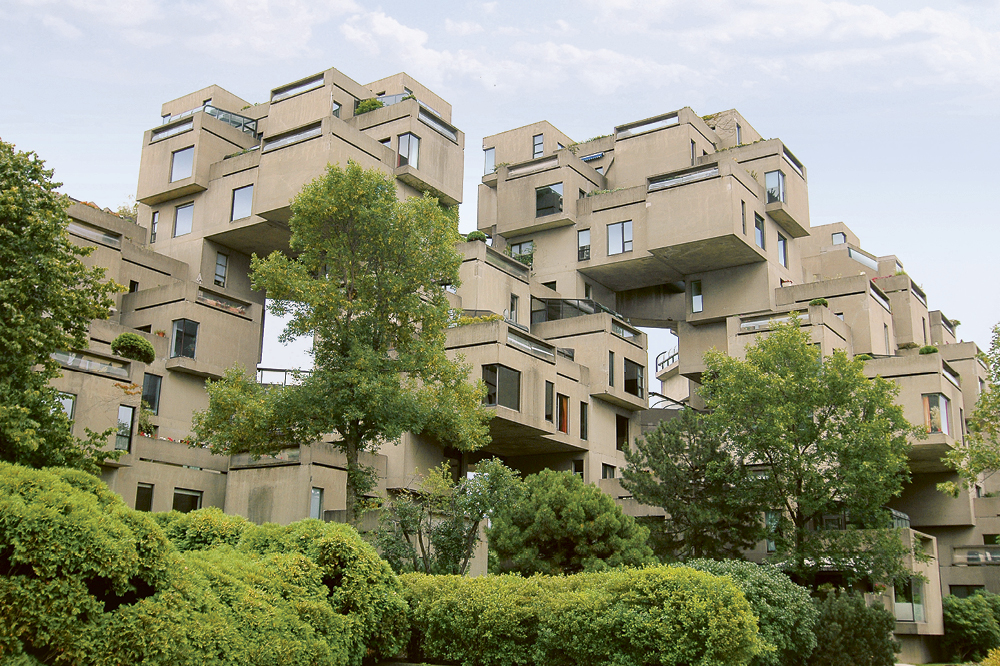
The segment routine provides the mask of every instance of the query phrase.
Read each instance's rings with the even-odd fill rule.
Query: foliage
[[[71,434],[71,423],[59,404],[59,394],[48,382],[62,373],[59,363],[50,355],[55,351],[87,348],[90,320],[106,318],[114,302],[112,295],[122,288],[112,281],[103,281],[104,269],[86,267],[81,260],[93,250],[76,247],[67,233],[69,199],[55,191],[62,184],[52,182],[52,173],[35,154],[17,151],[13,145],[0,141],[0,460],[36,467],[67,466],[98,472],[98,463],[116,455],[98,450],[106,444],[107,433],[92,434],[84,441]]]
[[[406,491],[385,501],[375,544],[396,573],[412,571],[433,574],[465,574],[480,538],[480,526],[493,512],[494,508],[505,502],[517,501],[522,491],[522,484],[516,473],[498,459],[494,458],[477,463],[475,476],[454,482],[447,462],[430,471],[417,492]]]
[[[142,400],[140,405],[139,416],[137,424],[137,429],[140,435],[152,437],[155,431],[155,427],[152,421],[153,412],[147,400]]]
[[[809,306],[819,306],[828,307],[829,304],[827,299],[823,298],[816,298],[809,301]]]
[[[499,570],[529,575],[536,572],[550,574],[596,571],[617,566],[638,566],[652,561],[652,552],[646,543],[648,531],[626,515],[610,496],[571,473],[544,470],[525,479],[526,496],[520,501],[505,502],[495,510],[488,533],[490,549],[496,552]]]
[[[675,666],[745,664],[763,648],[751,608],[744,596],[730,580],[683,568],[654,567],[639,570],[628,569],[554,577],[536,576],[527,579],[508,575],[475,578],[426,576],[412,573],[402,577],[410,607],[414,637],[409,658],[450,661],[467,666],[506,664],[573,666],[580,664],[606,665],[661,664]]]
[[[208,507],[187,513],[173,512],[166,514],[155,514],[154,517],[165,515],[170,517],[169,521],[162,524],[165,536],[179,551],[203,550],[226,545],[234,547],[238,545],[243,532],[252,524],[241,516],[226,514],[216,507]]]
[[[995,648],[990,650],[985,658],[980,662],[980,666],[1000,666],[1000,648]]]
[[[790,578],[773,565],[759,564],[738,560],[727,560],[719,561],[703,559],[685,561],[684,566],[719,576],[728,576],[744,594],[758,620],[761,640],[767,648],[750,661],[751,666],[804,666],[810,663],[809,658],[817,644],[814,632],[819,613],[807,589],[793,583]]]
[[[867,606],[862,595],[843,592],[830,591],[824,598],[815,600],[819,610],[819,618],[816,627],[817,648],[812,657],[810,666],[893,666],[895,662],[895,653],[900,647],[893,638],[895,623],[894,616],[881,605]]]
[[[953,595],[947,595],[942,600],[944,619],[944,637],[942,646],[947,653],[959,661],[976,660],[991,649],[1000,647],[1000,627],[993,611],[992,605],[984,594],[974,594],[964,598],[959,598]]]
[[[129,196],[125,203],[121,204],[115,212],[118,216],[133,223],[133,224],[137,223],[138,211],[138,204],[134,197]]]
[[[847,580],[901,581],[913,576],[900,559],[910,551],[892,525],[887,503],[900,493],[907,476],[908,437],[919,432],[907,422],[895,401],[898,385],[882,378],[866,379],[862,361],[849,359],[842,350],[823,358],[795,317],[789,324],[774,324],[769,334],[748,347],[743,361],[713,350],[707,353],[702,393],[713,412],[707,418],[711,435],[728,443],[735,458],[756,471],[740,479],[745,493],[762,510],[776,512],[777,521],[768,528],[776,549],[775,560],[806,582],[812,582],[820,569],[831,568],[843,573]],[[844,530],[820,530],[827,515],[846,516],[849,523]]]
[[[918,354],[921,355],[925,355],[937,353],[939,351],[937,347],[932,345],[926,345],[921,347],[920,348]]]
[[[666,516],[656,531],[673,557],[684,560],[694,557],[738,558],[764,536],[758,509],[742,492],[738,478],[744,472],[721,443],[705,432],[703,420],[693,409],[683,409],[673,419],[661,421],[655,430],[636,441],[635,448],[624,452],[628,465],[622,471],[622,484],[640,503],[664,508]]]
[[[358,105],[355,111],[355,115],[360,115],[383,107],[384,105],[382,101],[374,98],[361,100]]]
[[[292,203],[290,248],[298,254],[294,260],[277,251],[265,259],[252,258],[252,287],[268,291],[271,314],[290,317],[281,340],[313,335],[314,369],[294,386],[263,388],[235,369],[208,387],[209,409],[194,416],[196,437],[217,453],[267,454],[286,447],[307,444],[328,433],[347,458],[347,517],[355,523],[357,500],[373,484],[373,472],[359,465],[359,454],[397,440],[406,431],[425,434],[448,446],[470,451],[487,443],[490,410],[482,405],[482,385],[468,382],[468,368],[445,355],[445,333],[451,317],[444,284],[458,284],[457,218],[428,197],[397,201],[394,182],[377,170],[364,170],[352,161],[345,170],[331,165],[325,174],[304,187]]]
[[[454,326],[464,326],[474,324],[496,321],[504,321],[505,319],[502,315],[494,313],[486,315],[481,315],[473,317],[463,316],[459,316],[454,322]]]
[[[152,344],[147,340],[138,334],[130,332],[123,332],[114,339],[111,344],[111,349],[113,353],[124,358],[139,361],[146,364],[154,363],[155,358],[155,350]]]
[[[873,358],[872,356],[868,354],[863,353],[861,354],[857,354],[854,358],[855,360],[864,361],[872,360]]]
[[[481,241],[485,242],[489,239],[484,232],[478,230],[474,230],[466,236],[466,241]]]

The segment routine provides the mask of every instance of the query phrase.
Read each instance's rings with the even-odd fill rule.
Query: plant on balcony
[[[858,354],[853,357],[857,360],[864,361],[868,361],[873,359],[873,358],[870,354],[862,353],[863,354]]]
[[[488,238],[485,233],[478,230],[476,230],[469,233],[466,237],[466,241],[480,241],[487,242]]]
[[[152,332],[154,333],[154,334],[162,338],[166,336],[166,331],[162,329],[158,329]]]
[[[383,102],[375,98],[360,100],[354,115],[359,115],[381,108],[384,106]]]
[[[925,345],[920,348],[918,353],[921,355],[925,355],[937,353],[939,351],[937,347],[932,345]]]
[[[829,304],[827,299],[820,297],[822,298],[816,298],[809,301],[809,306],[819,306],[828,307]]]
[[[117,336],[111,343],[111,350],[115,355],[132,360],[139,361],[146,364],[152,363],[155,359],[155,350],[152,344],[147,340],[138,334],[130,332],[124,332]]]

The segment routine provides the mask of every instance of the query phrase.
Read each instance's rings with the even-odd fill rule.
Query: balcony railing
[[[257,383],[266,386],[285,386],[301,384],[303,377],[310,374],[310,370],[288,369],[262,368],[257,368]]]
[[[163,125],[192,115],[201,111],[239,130],[249,134],[255,138],[259,138],[257,131],[257,121],[253,119],[231,112],[223,110],[208,104],[206,104],[180,114],[163,118]],[[156,138],[165,138],[164,134],[158,134]]]
[[[129,369],[127,364],[106,360],[96,357],[73,352],[65,352],[59,351],[52,353],[52,357],[64,366],[80,370],[102,374],[123,379],[129,379]]]
[[[532,303],[531,324],[602,313],[606,313],[622,320],[626,320],[622,315],[590,299],[541,299],[532,297]]]
[[[657,374],[664,369],[678,362],[679,358],[679,353],[677,348],[672,348],[659,354],[656,359],[655,366]]]
[[[991,565],[1000,565],[1000,545],[981,546],[973,545],[971,546],[955,546],[953,549],[953,565],[966,565],[970,566]]]

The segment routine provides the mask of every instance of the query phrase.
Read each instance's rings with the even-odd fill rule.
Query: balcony
[[[1000,545],[973,545],[969,546],[953,546],[952,566],[985,566],[1000,565]]]
[[[117,379],[128,380],[130,376],[130,364],[106,359],[90,354],[75,352],[67,352],[59,351],[51,354],[52,358],[59,362],[63,367]]]

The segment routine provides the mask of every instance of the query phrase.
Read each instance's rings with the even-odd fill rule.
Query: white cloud
[[[448,18],[445,21],[445,30],[450,34],[458,36],[466,36],[483,32],[483,28],[480,24],[470,21],[455,22]]]
[[[42,24],[54,32],[60,37],[64,39],[77,39],[82,35],[82,31],[62,18],[48,14],[42,17]]]

